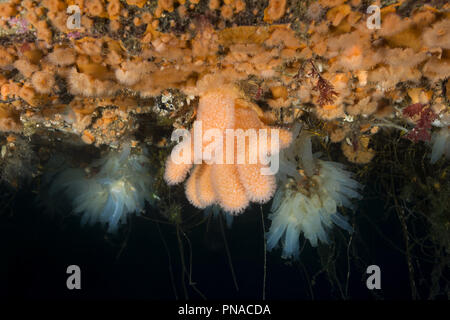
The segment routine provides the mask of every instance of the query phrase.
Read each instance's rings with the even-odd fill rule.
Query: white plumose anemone
[[[352,178],[352,174],[344,169],[344,165],[334,162],[320,160],[312,155],[310,137],[302,133],[286,152],[281,154],[281,164],[279,178],[283,184],[276,193],[274,197],[270,218],[272,222],[270,229],[267,235],[267,248],[271,250],[281,244],[283,258],[298,258],[300,251],[300,234],[310,241],[312,246],[316,246],[319,240],[324,243],[328,242],[327,232],[334,224],[352,233],[352,229],[345,218],[338,213],[338,207],[352,207],[351,199],[360,197],[358,191],[362,186]],[[304,170],[298,171],[299,164]]]
[[[432,144],[431,163],[435,163],[445,154],[446,159],[450,159],[450,131],[449,127],[445,127],[440,129],[433,133],[431,141]]]
[[[447,112],[440,115],[433,121],[432,125],[438,128],[433,133],[431,139],[431,145],[432,149],[430,162],[434,164],[444,155],[446,159],[450,159],[450,112]]]
[[[90,167],[99,169],[98,173],[88,177],[85,170],[78,168],[69,168],[56,175],[50,187],[50,195],[57,195],[62,190],[72,203],[74,213],[82,214],[81,223],[92,225],[99,222],[108,226],[108,232],[116,232],[119,225],[126,222],[127,216],[135,212],[139,214],[144,208],[146,202],[153,203],[152,188],[152,178],[148,170],[149,162],[148,158],[143,154],[135,155],[130,153],[130,146],[125,146],[121,153],[111,152]]]

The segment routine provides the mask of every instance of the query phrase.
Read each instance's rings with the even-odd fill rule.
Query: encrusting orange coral
[[[78,110],[72,110],[72,104],[60,101],[58,94],[63,91],[79,100],[90,98],[93,106],[85,109],[101,114],[102,100],[117,97],[116,101],[124,101],[128,98],[147,99],[157,96],[167,89],[174,89],[188,96],[201,96],[205,91],[204,85],[213,77],[222,78],[226,84],[244,86],[255,81],[257,89],[245,99],[262,102],[265,109],[259,117],[267,122],[290,123],[300,114],[312,115],[323,121],[356,122],[354,127],[385,117],[400,118],[395,111],[411,100],[426,103],[441,117],[447,111],[445,101],[437,99],[436,90],[450,74],[448,27],[449,19],[445,7],[419,6],[406,14],[399,12],[399,4],[381,7],[381,29],[369,29],[362,1],[324,0],[310,3],[305,12],[306,21],[283,25],[272,24],[281,21],[289,21],[295,9],[290,2],[283,0],[269,0],[263,16],[258,15],[259,8],[248,8],[245,1],[237,0],[218,1],[210,0],[205,2],[208,13],[196,14],[204,8],[200,1],[187,1],[159,0],[155,9],[146,0],[108,1],[98,0],[82,1],[31,1],[1,3],[3,21],[23,16],[29,24],[26,35],[32,39],[18,43],[5,42],[0,48],[1,88],[2,96],[19,102],[17,109],[20,121],[28,122],[29,109],[38,109],[37,114],[47,114],[59,119],[74,120],[66,114],[77,114],[75,121],[63,123],[63,128],[82,137],[84,130],[92,124],[86,114],[79,116]],[[79,5],[82,13],[80,29],[70,30],[63,22],[67,18],[66,7],[71,4]],[[432,88],[433,95],[427,99],[410,96],[408,88]],[[92,130],[95,145],[111,142],[100,130]],[[257,24],[243,25],[242,20],[253,15]],[[57,105],[69,105],[61,115]],[[310,61],[314,61],[317,70],[313,76]],[[46,120],[33,117],[33,123]],[[147,104],[143,110],[153,110]],[[190,113],[196,107],[189,105]]]

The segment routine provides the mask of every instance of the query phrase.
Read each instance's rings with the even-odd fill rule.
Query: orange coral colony
[[[196,165],[186,183],[186,194],[189,201],[198,208],[204,208],[217,203],[226,211],[232,213],[240,213],[247,207],[250,201],[254,202],[263,203],[271,199],[276,189],[275,175],[264,175],[261,169],[268,166],[261,163],[260,159],[255,163],[250,163],[251,153],[248,142],[245,147],[246,159],[242,164],[238,160],[239,155],[236,148],[238,136],[233,136],[233,161],[229,164],[224,160],[227,156],[228,149],[223,145],[223,159],[214,163],[203,162]],[[256,111],[236,103],[239,96],[235,89],[231,88],[210,89],[200,96],[197,119],[202,122],[203,130],[216,129],[225,137],[227,129],[270,129],[259,119]],[[170,184],[175,184],[184,180],[193,163],[190,158],[188,163],[177,163],[170,156],[166,162],[165,180]],[[288,131],[280,129],[280,148],[285,148],[290,144],[291,136]],[[195,142],[189,141],[188,149],[193,151]],[[203,143],[202,150],[206,149],[210,143]],[[258,135],[258,145],[262,143]],[[195,130],[191,136],[195,137]]]

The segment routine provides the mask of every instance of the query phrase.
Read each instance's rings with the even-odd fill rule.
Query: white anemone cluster
[[[92,164],[91,171],[100,170],[96,173],[87,174],[86,170],[79,168],[69,168],[56,175],[52,182],[50,189],[50,194],[56,196],[62,191],[71,201],[74,213],[82,214],[81,224],[92,224],[99,223],[108,225],[108,232],[116,232],[119,225],[125,223],[129,215],[135,212],[139,214],[144,208],[146,202],[153,203],[152,186],[152,177],[149,172],[149,159],[143,154],[131,154],[129,146],[125,146],[121,152],[111,152],[101,159]]]
[[[431,124],[437,128],[433,133],[431,139],[431,145],[432,149],[430,163],[436,163],[444,155],[446,159],[450,159],[450,113],[448,112],[441,115]]]
[[[280,162],[282,167],[279,175],[282,185],[274,196],[271,213],[269,217],[272,221],[270,229],[267,235],[267,246],[269,251],[281,244],[283,258],[298,258],[300,251],[300,237],[301,233],[315,247],[319,240],[324,243],[328,242],[327,232],[334,224],[350,232],[352,229],[345,217],[338,213],[338,207],[352,208],[351,199],[356,199],[361,197],[358,191],[362,186],[352,178],[352,174],[344,169],[344,165],[335,162],[323,161],[312,155],[310,137],[301,133],[300,135],[286,152],[281,154]]]

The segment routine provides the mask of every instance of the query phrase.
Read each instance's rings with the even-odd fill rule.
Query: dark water
[[[183,284],[179,244],[176,227],[136,216],[117,236],[108,236],[101,227],[80,227],[78,217],[53,216],[36,206],[34,194],[25,190],[17,193],[11,203],[3,207],[0,219],[0,296],[18,298],[141,299],[202,299],[202,294],[208,299],[262,299],[264,272],[264,247],[260,207],[256,206],[235,220],[231,229],[224,229],[239,290],[234,284],[220,223],[216,220],[185,232],[190,242],[180,233],[187,273]],[[356,214],[358,226],[348,250],[348,233],[334,230],[331,236],[339,242],[334,253],[328,253],[329,247],[323,246],[318,249],[305,245],[299,262],[289,263],[280,258],[280,251],[267,252],[266,277],[266,299],[281,299],[411,299],[411,291],[406,260],[402,251],[404,246],[399,223],[395,216],[385,219],[383,203],[375,199],[360,202]],[[66,286],[66,268],[70,265],[79,265],[82,273],[82,290],[68,290]],[[367,290],[365,268],[372,263],[380,266],[382,290]],[[319,251],[323,253],[323,258],[332,257],[337,281],[330,281],[330,273],[320,272]],[[426,274],[431,271],[431,264],[420,271]],[[190,264],[189,243],[192,249],[192,260]],[[158,217],[158,212],[152,212],[149,217]],[[194,284],[189,284],[189,271]],[[347,281],[348,265],[351,273]],[[266,205],[264,213],[270,209]],[[362,218],[366,214],[370,219]],[[347,249],[351,256],[347,258]]]

